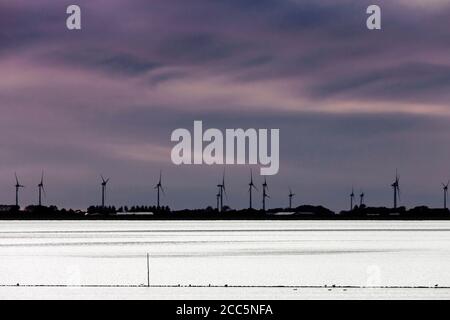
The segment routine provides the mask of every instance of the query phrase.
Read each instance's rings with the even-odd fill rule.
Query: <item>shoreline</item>
[[[433,299],[446,300],[450,299],[450,288],[408,287],[365,287],[361,288],[349,287],[229,287],[204,287],[184,286],[180,287],[172,286],[161,286],[153,287],[139,286],[79,287],[75,286],[59,287],[36,287],[16,286],[8,287],[0,286],[0,299],[50,300],[65,300],[78,299],[101,300],[114,300],[118,299],[133,300],[185,300],[189,297],[189,300],[245,300],[249,298],[259,300],[307,300],[312,299],[317,300],[360,300],[420,300]]]

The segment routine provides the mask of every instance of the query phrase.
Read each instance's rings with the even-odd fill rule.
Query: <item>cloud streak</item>
[[[208,127],[230,128],[241,127],[281,128],[281,173],[272,181],[277,187],[271,205],[285,205],[285,185],[297,186],[300,202],[323,203],[334,208],[346,207],[345,196],[353,183],[373,191],[373,204],[383,204],[390,199],[389,178],[397,166],[410,175],[411,194],[423,193],[424,203],[436,204],[435,188],[445,177],[450,150],[438,144],[448,139],[450,72],[448,29],[450,6],[446,1],[428,1],[426,8],[421,1],[379,1],[383,11],[383,31],[371,33],[365,29],[365,9],[371,1],[284,0],[232,1],[205,0],[183,1],[77,1],[82,9],[83,29],[80,33],[65,30],[65,6],[70,3],[47,1],[31,2],[20,0],[0,3],[0,112],[0,143],[5,159],[0,165],[0,178],[6,182],[16,170],[30,177],[44,167],[59,189],[71,190],[70,194],[61,191],[53,199],[55,203],[83,208],[95,201],[96,183],[79,179],[114,172],[116,188],[112,190],[111,201],[153,203],[152,189],[136,191],[133,186],[149,187],[160,168],[172,175],[172,197],[168,200],[173,207],[214,205],[214,187],[221,168],[173,167],[169,162],[170,134],[173,129],[192,126],[193,120],[203,120]],[[245,186],[246,168],[232,167],[229,171],[230,179],[238,186]],[[11,202],[9,186],[0,186],[0,201]],[[245,206],[245,194],[236,191],[232,206]],[[188,191],[180,179],[196,181]],[[25,200],[34,201],[33,191],[31,187]],[[407,204],[415,204],[416,199],[405,196]],[[73,184],[59,174],[66,171]],[[418,184],[427,179],[431,182],[425,187]],[[426,162],[433,163],[432,169],[426,168]]]

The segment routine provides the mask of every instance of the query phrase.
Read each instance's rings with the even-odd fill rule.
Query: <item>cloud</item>
[[[382,1],[383,31],[371,32],[365,28],[366,8],[371,1],[292,0],[224,1],[214,0],[94,1],[81,0],[83,30],[71,33],[65,27],[65,2],[17,0],[0,3],[0,138],[2,154],[6,154],[0,170],[0,178],[7,181],[16,169],[29,176],[45,167],[52,182],[72,192],[55,194],[55,201],[65,205],[84,207],[97,198],[91,195],[98,187],[85,178],[108,172],[114,174],[115,188],[110,197],[118,202],[148,202],[148,195],[143,191],[162,166],[167,173],[173,192],[173,207],[214,205],[214,184],[222,168],[175,167],[169,163],[170,133],[177,128],[191,126],[194,120],[204,120],[205,125],[218,128],[253,127],[281,129],[281,173],[270,181],[277,187],[271,205],[284,205],[284,188],[287,183],[298,188],[301,202],[322,202],[335,208],[346,207],[346,190],[353,182],[372,191],[374,203],[381,204],[391,196],[385,186],[395,167],[401,167],[413,193],[424,189],[418,185],[428,178],[436,182],[445,171],[448,152],[442,145],[450,135],[446,128],[449,114],[450,70],[448,32],[449,6],[446,1],[416,1]],[[232,167],[229,171],[230,184],[246,186],[247,168]],[[231,191],[232,205],[241,206],[246,204],[245,194]],[[431,182],[423,198],[434,204],[434,188]],[[8,202],[9,186],[0,189],[0,201]],[[59,172],[66,172],[75,185],[66,181]],[[212,194],[210,201],[196,194]],[[427,161],[433,164],[432,169],[426,168]]]

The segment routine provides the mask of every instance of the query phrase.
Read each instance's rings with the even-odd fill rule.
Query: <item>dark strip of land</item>
[[[99,206],[92,206],[85,210],[60,209],[55,206],[29,206],[22,210],[16,206],[10,206],[0,205],[0,220],[7,220],[450,220],[450,213],[449,209],[431,208],[421,206],[409,209],[402,207],[396,208],[376,207],[356,206],[351,210],[337,213],[322,206],[303,205],[295,208],[274,208],[266,211],[251,209],[237,210],[225,207],[220,211],[210,207],[203,209],[172,210],[168,207],[142,206],[124,207],[116,208],[112,206],[105,207]]]

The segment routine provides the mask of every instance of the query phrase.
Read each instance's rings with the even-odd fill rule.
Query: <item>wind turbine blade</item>
[[[161,189],[164,196],[166,195],[165,192],[164,188],[161,186]]]
[[[41,176],[41,184],[43,184],[44,176],[44,171],[42,171]]]
[[[18,178],[16,172],[15,174],[16,184],[19,185],[19,183]]]
[[[101,178],[103,183],[105,182],[105,180],[103,176],[104,175],[100,175]]]
[[[225,190],[226,186],[225,188],[225,169],[223,169],[222,184],[221,185],[224,190]]]
[[[255,185],[251,186],[258,192],[259,192],[259,190]]]
[[[228,196],[226,191],[225,186],[223,186],[223,190],[225,195],[226,200],[228,201]]]

